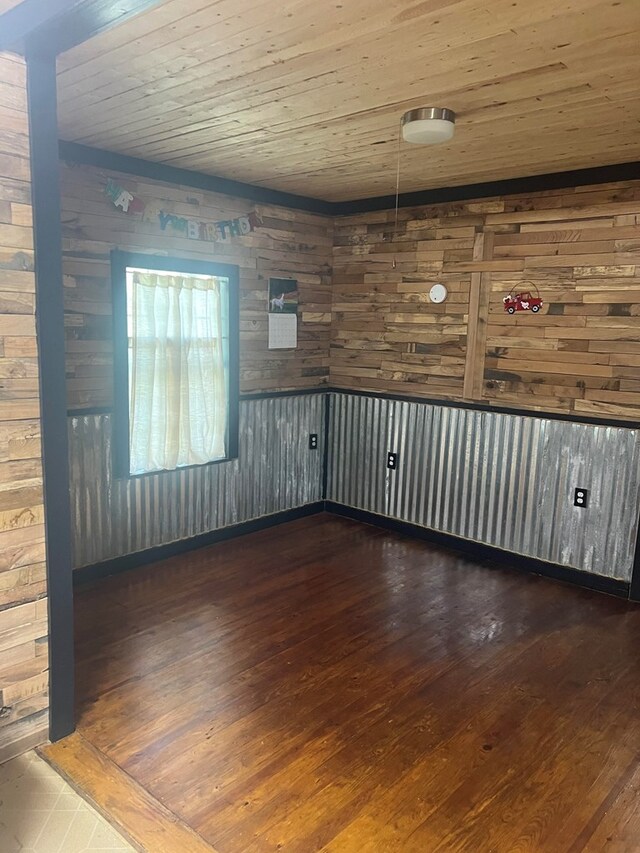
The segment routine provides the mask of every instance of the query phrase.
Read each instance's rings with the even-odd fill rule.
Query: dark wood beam
[[[56,56],[38,52],[27,56],[27,69],[36,278],[36,314],[40,383],[40,406],[43,461],[50,646],[50,740],[56,741],[74,730],[74,672],[72,572],[65,364],[65,346],[59,170],[57,136]]]
[[[330,202],[254,185],[222,177],[166,165],[160,163],[111,152],[72,142],[60,141],[59,146],[61,159],[70,163],[95,166],[99,168],[164,182],[251,200],[255,202],[279,205],[293,209],[302,210],[329,215],[334,212],[334,204]]]
[[[552,190],[640,179],[640,160],[626,163],[601,166],[508,179],[499,179],[494,181],[409,192],[400,194],[398,202],[400,207],[412,207],[441,204],[480,198],[527,194]],[[394,208],[395,196],[389,195],[334,203],[334,215],[350,215]]]
[[[81,0],[24,0],[17,5],[0,16],[0,50],[12,50],[23,53],[26,40],[29,34],[40,28],[49,24],[57,18],[67,15],[81,4]]]
[[[16,52],[26,54],[29,44],[39,51],[45,49],[48,54],[58,55],[102,32],[109,29],[158,4],[163,0],[25,0],[0,17],[0,50],[12,50]]]
[[[248,199],[261,203],[268,203],[333,216],[349,215],[394,208],[396,196],[384,196],[336,202],[293,194],[275,189],[250,184],[222,177],[167,165],[66,141],[60,141],[60,158],[67,162],[87,165],[155,180]],[[441,204],[480,198],[526,194],[558,189],[640,179],[640,160],[626,163],[480,183],[430,189],[400,194],[399,207],[412,207]]]
[[[629,596],[631,600],[640,603],[640,521],[639,519],[636,537],[636,544],[634,556],[634,561]]]

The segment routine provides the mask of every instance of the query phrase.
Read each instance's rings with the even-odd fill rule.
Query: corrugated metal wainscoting
[[[328,483],[329,500],[588,572],[628,581],[631,577],[639,506],[640,462],[638,429],[579,424],[563,421],[337,393],[332,393]],[[589,489],[588,508],[575,508],[572,500],[576,486]],[[399,453],[397,471],[386,469],[387,451]]]
[[[628,581],[631,577],[640,500],[640,429],[603,426],[332,392],[328,455],[327,498],[332,501],[584,571]],[[111,469],[111,415],[87,415],[70,417],[71,493],[75,567],[82,567],[322,500],[325,397],[324,393],[241,401],[239,460],[125,480],[114,479]],[[572,505],[575,487],[589,489],[589,506],[583,510]],[[398,468],[394,472],[386,467],[387,451],[398,452]],[[318,433],[321,445],[316,452],[308,450],[308,434]]]
[[[75,568],[89,565],[318,501],[322,498],[324,443],[324,394],[311,394],[241,401],[239,460],[122,480],[112,477],[111,460],[111,415],[72,416],[69,420],[71,498]],[[320,447],[313,452],[308,449],[309,433],[319,434]]]

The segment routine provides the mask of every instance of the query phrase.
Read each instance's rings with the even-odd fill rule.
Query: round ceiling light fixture
[[[404,142],[419,144],[436,144],[450,140],[453,136],[455,127],[455,114],[451,109],[431,107],[414,109],[407,112],[402,116],[401,123]]]

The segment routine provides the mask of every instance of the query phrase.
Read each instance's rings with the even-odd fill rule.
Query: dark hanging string
[[[400,122],[398,126],[397,151],[396,189],[395,196],[395,215],[394,230],[392,236],[392,240],[394,243],[397,234],[398,226],[399,191],[400,183],[400,164],[401,142],[401,130],[402,126]],[[397,263],[395,251],[391,268],[396,269]]]

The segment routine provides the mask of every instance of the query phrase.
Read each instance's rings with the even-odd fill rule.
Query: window
[[[118,252],[112,252],[114,317],[115,427],[114,441],[116,476],[130,476],[215,462],[237,457],[238,385],[238,269],[233,266]]]

